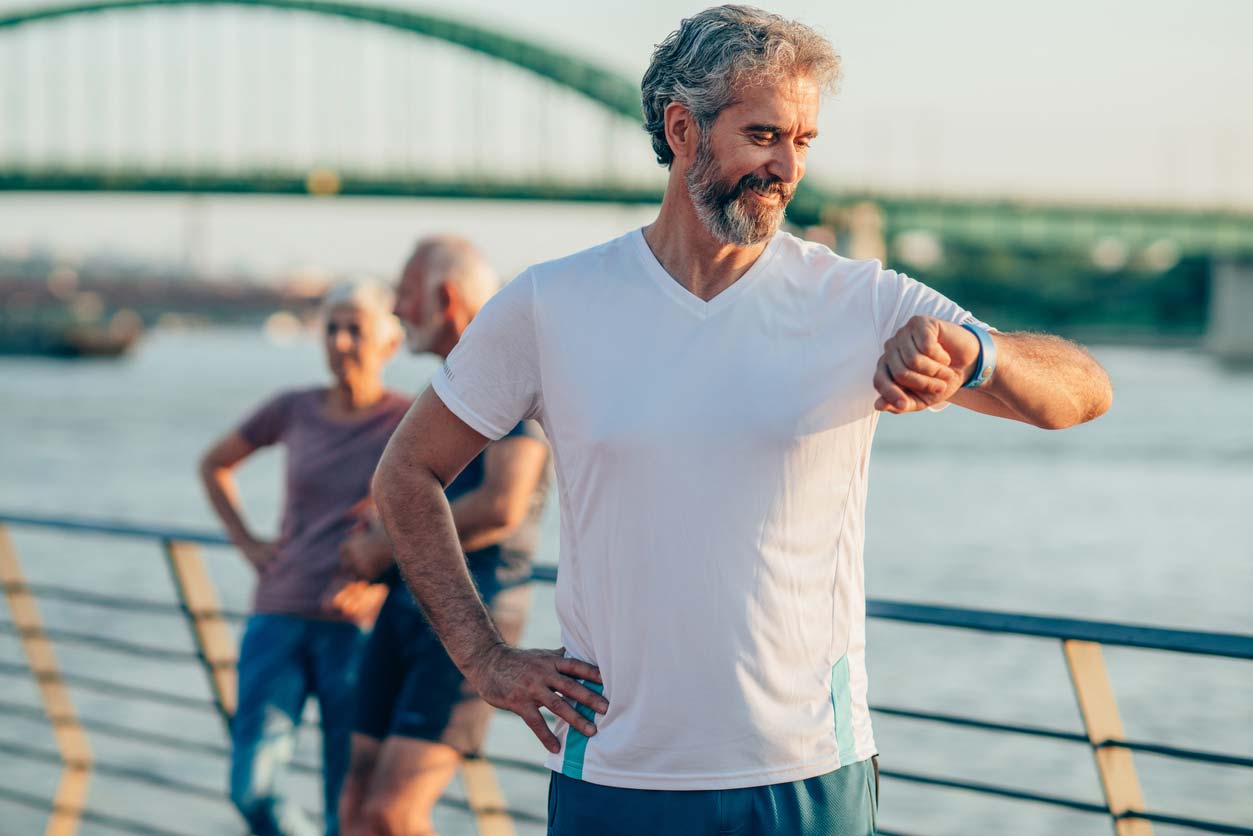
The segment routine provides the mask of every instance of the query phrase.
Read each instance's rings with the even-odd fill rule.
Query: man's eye
[[[769,133],[758,133],[753,135],[754,141],[764,144],[768,144],[774,140],[774,135]]]

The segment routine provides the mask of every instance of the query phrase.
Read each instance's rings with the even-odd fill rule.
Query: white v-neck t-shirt
[[[540,421],[552,445],[559,487],[561,536],[556,609],[567,654],[599,666],[610,708],[590,740],[558,721],[562,752],[548,756],[549,768],[597,784],[642,789],[725,789],[803,780],[867,758],[876,752],[866,698],[863,561],[864,516],[870,446],[877,420],[873,376],[883,343],[917,313],[972,324],[979,320],[940,294],[876,261],[850,261],[821,246],[779,231],[745,275],[708,302],[694,296],[665,272],[638,230],[594,248],[530,268],[504,287],[477,315],[431,385],[449,409],[476,431],[494,440],[526,417]]]

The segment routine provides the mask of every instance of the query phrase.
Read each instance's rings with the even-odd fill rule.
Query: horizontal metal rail
[[[55,677],[39,677],[25,664],[0,661],[0,676],[27,678],[38,680],[44,678],[55,678],[68,685],[73,685],[87,692],[107,696],[112,696],[131,701],[169,706],[194,711],[199,713],[217,715],[218,711],[214,702],[207,698],[183,695],[139,686],[132,686],[110,680],[76,674],[62,673]],[[300,731],[319,732],[321,728],[319,719],[303,719],[300,725]]]
[[[1151,627],[1094,620],[1048,617],[979,609],[900,602],[872,598],[867,601],[867,616],[877,619],[996,633],[1065,640],[1079,640],[1117,646],[1253,660],[1253,635]],[[212,546],[231,546],[230,541],[219,533],[151,525],[147,526],[86,518],[0,511],[0,523],[59,531],[161,541],[174,540]],[[533,569],[533,580],[555,583],[558,566],[540,564]]]
[[[83,821],[102,826],[113,830],[140,836],[191,836],[181,832],[155,827],[150,824],[136,820],[89,810],[77,811],[78,817]],[[48,799],[2,787],[0,787],[0,799],[12,803],[43,812],[50,812],[51,804]]]
[[[914,783],[962,790],[985,795],[1037,803],[1092,814],[1109,815],[1108,809],[1101,804],[978,782],[944,778],[906,771],[883,769],[881,776]],[[1169,815],[1150,811],[1133,810],[1115,817],[1122,819],[1142,819],[1205,832],[1253,836],[1253,828],[1195,818]]]
[[[162,774],[130,766],[105,762],[93,761],[92,768],[100,774],[157,788],[186,794],[217,802],[225,800],[225,792],[200,784],[172,778]],[[60,766],[64,763],[58,753],[11,741],[0,740],[0,753],[24,760]],[[509,809],[504,811],[513,819],[534,824],[545,824],[547,820],[545,816],[521,810]],[[463,799],[453,796],[446,796],[438,800],[437,804],[464,812],[472,812],[470,805]],[[321,775],[321,768],[307,764],[296,764],[298,771],[311,771],[315,774]],[[41,799],[41,808],[47,810],[48,802]],[[169,833],[168,831],[138,831],[142,832]]]
[[[21,526],[35,527],[64,532],[120,537],[133,539],[164,540],[174,540],[209,545],[230,546],[230,541],[219,533],[159,526],[148,526],[67,515],[63,516],[32,513],[15,513],[0,511],[0,522]]]
[[[928,712],[871,705],[870,711],[883,715],[996,732],[1017,734],[1086,744],[1090,744],[1089,738],[1080,733],[1028,725],[986,721],[964,716],[937,712]],[[1253,768],[1253,758],[1166,745],[1126,740],[1105,740],[1095,744],[1096,748],[1123,748],[1175,759],[1247,768]]]
[[[230,749],[224,745],[196,739],[156,732],[137,727],[91,719],[81,719],[78,724],[83,728],[112,738],[135,742],[182,753],[197,753],[217,758],[229,757]],[[38,706],[0,700],[0,710],[9,715],[56,726],[60,724],[61,718],[47,716],[43,709]],[[319,773],[321,768],[315,764],[293,761],[291,765],[300,771]]]
[[[100,774],[218,802],[224,800],[225,794],[220,788],[210,787],[135,767],[98,761],[93,761],[90,765],[92,771]],[[0,740],[0,753],[27,760],[61,766],[66,763],[57,752],[45,750],[12,741]]]
[[[198,655],[190,651],[185,651],[139,643],[60,628],[44,628],[41,633],[49,638],[69,644],[91,647],[95,649],[148,659],[178,662],[199,661]],[[29,631],[24,631],[8,619],[0,619],[0,633],[18,636],[26,635]]]
[[[1047,638],[1096,642],[1109,646],[1120,646],[1253,660],[1253,635],[1152,627],[1093,620],[1037,616],[997,611],[888,601],[880,599],[868,599],[867,615],[872,618],[933,626],[940,626],[995,633]]]
[[[181,619],[185,617],[185,610],[177,604],[138,597],[101,593],[56,584],[36,583],[0,583],[0,592],[25,591],[41,599],[54,600],[72,604],[126,612],[135,615],[175,616]],[[239,622],[246,620],[249,613],[237,610],[221,609],[215,613],[228,620]]]
[[[139,686],[130,685],[87,675],[68,673],[61,673],[56,678],[69,685],[75,685],[90,692],[132,700],[148,702],[192,710],[216,713],[216,707],[212,700],[201,697],[185,695]],[[41,677],[24,664],[8,662],[0,662],[0,675],[27,677],[37,680]]]

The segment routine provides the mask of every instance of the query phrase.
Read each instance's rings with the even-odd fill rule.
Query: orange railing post
[[[1133,817],[1119,818],[1129,810],[1145,810],[1144,800],[1130,749],[1101,745],[1109,741],[1124,741],[1125,733],[1099,643],[1064,639],[1062,646],[1087,736],[1092,746],[1107,808],[1113,818],[1116,836],[1153,836],[1150,821]]]
[[[229,732],[230,722],[235,712],[237,696],[237,681],[235,643],[230,630],[223,616],[215,589],[194,544],[172,540],[163,540],[163,546],[182,610],[187,617],[199,657],[205,669],[213,699]]]
[[[463,760],[462,779],[468,803],[475,820],[476,828],[480,836],[514,836],[515,832],[503,792],[497,779],[495,769],[486,757],[474,757]]]
[[[43,629],[36,602],[25,581],[17,554],[6,527],[0,523],[0,581],[3,585],[9,608],[31,671],[39,687],[45,713],[51,725],[63,766],[45,832],[46,836],[72,836],[77,832],[87,799],[92,761],[90,746],[76,714],[68,690],[61,679],[53,646]]]

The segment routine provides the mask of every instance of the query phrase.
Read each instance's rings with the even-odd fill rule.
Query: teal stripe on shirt
[[[834,713],[835,731],[841,768],[855,761],[855,746],[852,722],[851,691],[847,655],[841,657],[833,667],[831,675],[831,696]]]
[[[581,781],[588,737],[573,726],[568,726],[565,744],[565,752],[562,770],[562,774]],[[577,702],[573,706],[579,714],[589,721],[594,722],[595,718],[594,711],[589,707]],[[603,685],[589,681],[580,679],[579,682],[596,693],[603,695]]]

